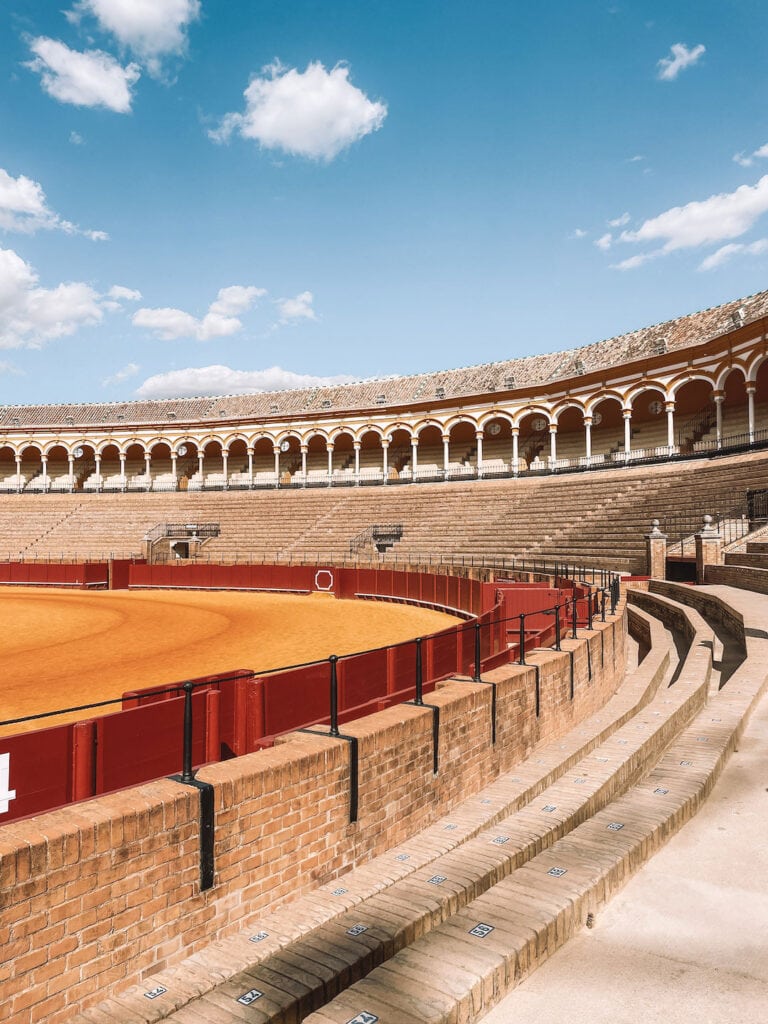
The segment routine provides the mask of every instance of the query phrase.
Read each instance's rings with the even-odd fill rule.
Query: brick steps
[[[313,1024],[341,1024],[364,1012],[383,1022],[422,1021],[468,1021],[482,1015],[573,934],[696,810],[713,785],[742,728],[746,717],[767,685],[768,657],[753,641],[745,663],[669,747],[647,778],[443,923],[306,1019]]]
[[[184,968],[146,981],[145,990],[157,983],[169,989],[168,996],[160,996],[153,1010],[160,1016],[167,1014],[172,991],[179,1006],[180,988],[186,988],[181,1002],[199,993],[199,988],[185,986],[183,977],[205,967],[212,980],[218,971],[231,972],[225,983],[173,1014],[171,1020],[236,1020],[239,1012],[246,1019],[295,1019],[291,1014],[318,1005],[433,928],[589,816],[636,778],[651,755],[666,743],[678,725],[679,715],[689,717],[691,702],[702,701],[706,688],[699,671],[677,681],[672,699],[664,688],[643,712],[641,721],[626,719],[649,698],[670,666],[670,638],[642,613],[634,612],[646,634],[652,635],[651,653],[608,706],[572,734],[517,768],[515,776],[502,778],[459,810],[441,828],[452,831],[455,838],[472,837],[435,858],[434,839],[440,840],[440,825],[401,846],[418,866],[405,877],[390,881],[408,869],[395,851],[355,872],[344,886],[328,887],[296,905],[294,914],[319,926],[284,949],[286,912],[276,916],[283,929],[282,940],[272,930],[258,945],[263,958],[232,975],[240,951],[231,941],[190,959]],[[572,767],[585,746],[584,734],[591,734],[591,743],[604,742],[575,765],[576,778],[562,778],[544,790],[544,783],[560,768]],[[115,1001],[142,1012],[141,1020],[156,1020],[158,1015],[149,1015],[145,993],[134,990]],[[231,1005],[252,988],[264,993],[250,1009]],[[380,893],[366,899],[360,887],[365,875],[379,880]],[[488,805],[498,808],[485,819],[494,819],[493,828],[482,830],[477,811]],[[419,868],[420,847],[426,845],[433,856]],[[521,806],[536,789],[541,794],[532,806]],[[93,1016],[88,1010],[81,1020],[112,1019]],[[504,820],[503,813],[516,806],[520,809]],[[251,961],[256,960],[252,946],[246,954]],[[663,714],[670,704],[675,705],[673,714]],[[287,969],[289,982],[281,983]]]

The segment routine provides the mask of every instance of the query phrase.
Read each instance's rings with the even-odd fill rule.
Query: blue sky
[[[758,0],[689,3],[466,0],[240,0],[7,0],[0,15],[0,402],[104,401],[292,386],[314,379],[357,379],[479,363],[584,344],[761,290],[768,284],[768,123],[764,42],[768,35],[768,5]]]

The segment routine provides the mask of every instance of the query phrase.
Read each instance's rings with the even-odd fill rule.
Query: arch
[[[596,408],[606,402],[611,401],[618,403],[619,407],[623,408],[625,404],[625,398],[623,394],[615,389],[603,389],[595,394],[586,402],[585,409],[585,415],[593,415]]]
[[[624,404],[626,408],[632,409],[634,415],[634,406],[636,401],[644,394],[650,391],[659,394],[661,402],[667,402],[669,393],[668,386],[662,382],[654,380],[643,380],[629,389],[626,394]]]
[[[553,422],[551,410],[547,406],[537,403],[532,403],[519,408],[514,415],[514,426],[522,427],[523,422],[530,417],[544,417],[548,425]]]
[[[689,371],[675,376],[670,382],[668,388],[669,400],[677,401],[677,394],[682,388],[691,383],[698,382],[704,382],[710,390],[714,390],[715,386],[715,375],[704,371]]]
[[[734,361],[723,365],[717,372],[715,379],[715,391],[724,391],[726,381],[732,373],[740,373],[745,383],[747,379],[747,370],[740,362]]]
[[[749,382],[756,382],[758,373],[761,367],[768,358],[768,352],[763,351],[754,356],[748,366],[745,373],[746,379]]]
[[[514,425],[514,417],[509,411],[504,409],[493,408],[478,417],[478,425],[479,429],[484,429],[487,424],[496,420],[505,421],[510,425],[510,427]]]
[[[579,399],[571,398],[567,398],[556,404],[552,409],[551,413],[553,421],[559,424],[559,420],[561,415],[571,409],[575,409],[580,413],[582,417],[585,415],[585,403]]]

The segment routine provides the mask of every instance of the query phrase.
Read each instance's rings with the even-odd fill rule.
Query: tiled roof
[[[254,420],[291,417],[311,413],[330,413],[402,406],[422,402],[529,387],[621,365],[638,359],[702,344],[734,329],[733,314],[743,306],[745,323],[768,315],[768,290],[726,304],[578,348],[479,365],[408,376],[363,381],[350,384],[241,395],[203,397],[115,403],[0,407],[0,429],[17,427],[118,426],[212,422],[243,418]]]

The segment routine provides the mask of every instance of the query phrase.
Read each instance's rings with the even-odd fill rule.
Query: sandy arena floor
[[[117,697],[126,690],[179,681],[191,677],[240,668],[263,670],[394,643],[436,631],[458,621],[451,616],[410,606],[381,602],[339,601],[325,595],[304,596],[200,591],[73,591],[0,587],[0,620],[4,624],[0,652],[0,721]],[[0,736],[53,725],[91,715],[79,714],[0,729]]]

